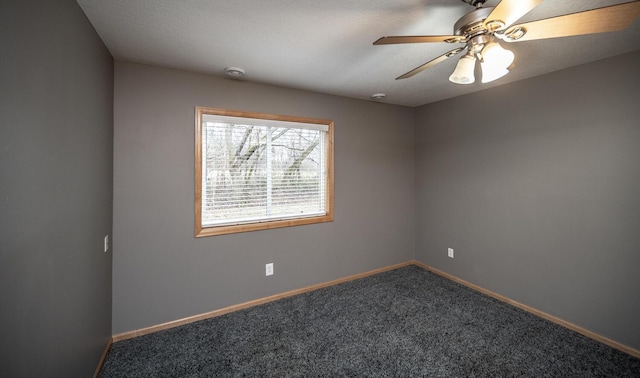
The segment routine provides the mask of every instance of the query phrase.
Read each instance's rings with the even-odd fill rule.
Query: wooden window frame
[[[204,107],[195,107],[195,238],[261,230],[329,222],[334,221],[334,126],[333,121],[328,120],[250,112]],[[293,218],[281,220],[263,221],[241,224],[213,226],[202,226],[202,118],[205,114],[260,119],[276,121],[305,123],[327,125],[328,129],[325,133],[325,139],[324,143],[326,162],[325,193],[325,206],[326,214],[322,215],[298,218]]]

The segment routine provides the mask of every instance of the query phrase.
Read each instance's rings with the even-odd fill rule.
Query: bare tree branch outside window
[[[328,222],[334,221],[333,129],[334,125],[332,120],[230,110],[216,108],[196,107],[195,140],[194,220],[196,237],[202,237]]]
[[[203,129],[206,144],[203,150],[205,164],[204,168],[203,223],[214,223],[219,220],[240,219],[267,216],[283,216],[322,212],[324,196],[323,189],[322,152],[320,147],[322,139],[321,131],[293,128],[217,123],[212,123]]]

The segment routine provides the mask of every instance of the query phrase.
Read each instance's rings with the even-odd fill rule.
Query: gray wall
[[[142,65],[116,62],[115,70],[114,195],[114,263],[113,330],[116,334],[217,309],[274,294],[406,261],[414,257],[413,135],[415,118],[413,109]],[[329,119],[335,122],[335,222],[194,239],[194,106],[206,106],[248,111]],[[265,277],[264,267],[267,262],[275,263],[275,276]]]
[[[416,255],[418,260],[466,280],[640,350],[640,155],[640,51],[418,108],[416,134],[416,194],[417,198]],[[447,247],[455,248],[455,259],[447,259]]]
[[[113,64],[113,60],[76,2],[71,0],[45,1],[9,0],[0,3],[0,247],[0,324],[3,338],[0,344],[0,377],[87,377],[92,375],[111,334],[111,254],[102,251],[103,236],[111,233],[112,213]]]

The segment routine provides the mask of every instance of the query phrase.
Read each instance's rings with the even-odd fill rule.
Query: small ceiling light
[[[237,78],[241,78],[245,76],[245,72],[244,69],[236,67],[226,67],[225,69],[225,73],[228,77]]]
[[[385,93],[377,93],[370,96],[372,97],[369,97],[373,100],[381,100],[387,97]]]
[[[469,53],[461,57],[454,71],[449,78],[450,81],[457,84],[470,84],[475,82],[474,72],[476,59],[473,55]]]

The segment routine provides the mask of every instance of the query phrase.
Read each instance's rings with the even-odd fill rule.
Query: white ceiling
[[[507,76],[488,84],[457,85],[447,81],[458,59],[452,58],[411,78],[394,80],[398,76],[454,48],[451,44],[441,43],[373,46],[373,42],[381,36],[406,35],[452,34],[453,23],[474,7],[458,0],[175,0],[77,0],[115,59],[223,76],[225,66],[242,67],[246,72],[246,80],[363,99],[379,92],[388,94],[384,102],[409,106],[416,106],[468,93],[592,61],[640,49],[640,18],[627,29],[619,32],[505,44],[516,56],[515,66]],[[518,21],[529,21],[622,3],[629,0],[547,0]],[[488,0],[484,6],[495,6],[499,0]]]

